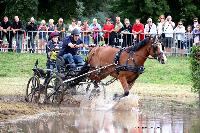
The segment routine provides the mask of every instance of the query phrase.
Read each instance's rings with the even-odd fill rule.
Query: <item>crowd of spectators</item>
[[[193,18],[193,25],[188,25],[186,29],[181,20],[176,24],[172,21],[172,17],[170,15],[165,18],[165,15],[160,15],[158,23],[153,22],[152,18],[148,18],[146,24],[142,24],[139,18],[134,21],[136,22],[132,25],[129,19],[125,18],[123,23],[120,18],[121,17],[116,17],[113,23],[110,17],[105,19],[105,24],[101,25],[96,18],[93,19],[91,24],[89,24],[89,20],[79,21],[72,19],[71,24],[65,24],[61,17],[56,23],[53,19],[50,19],[48,23],[44,20],[41,20],[40,24],[38,25],[33,17],[31,17],[29,22],[23,25],[18,16],[15,16],[12,22],[5,16],[0,24],[0,48],[4,47],[3,42],[4,38],[6,38],[8,45],[8,51],[13,51],[13,48],[19,53],[24,49],[32,53],[36,52],[36,48],[37,46],[37,52],[44,52],[45,47],[49,39],[51,32],[55,31],[59,32],[59,38],[62,42],[63,37],[69,34],[72,30],[77,29],[81,31],[81,37],[84,43],[88,44],[91,42],[98,45],[100,41],[104,41],[106,45],[107,44],[115,46],[120,44],[123,47],[133,45],[133,44],[143,40],[146,37],[157,34],[161,36],[163,41],[164,46],[166,51],[170,51],[174,44],[180,49],[185,49],[194,45],[200,45],[200,25],[198,22],[198,18]],[[22,38],[27,36],[27,44],[24,48]],[[37,34],[38,36],[38,44],[36,45],[35,40]],[[15,49],[13,42],[13,38],[15,38]]]

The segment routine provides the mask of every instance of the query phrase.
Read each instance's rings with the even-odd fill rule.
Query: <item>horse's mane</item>
[[[150,39],[149,38],[145,38],[145,39],[141,41],[133,46],[128,47],[126,50],[129,51],[135,51],[133,52],[137,51],[148,43]]]

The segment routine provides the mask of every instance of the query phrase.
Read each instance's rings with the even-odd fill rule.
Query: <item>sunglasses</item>
[[[166,19],[164,18],[159,18],[162,19]]]
[[[183,24],[178,24],[181,25]]]
[[[197,22],[197,20],[194,20],[194,22]]]
[[[76,35],[74,36],[78,36],[80,35]]]

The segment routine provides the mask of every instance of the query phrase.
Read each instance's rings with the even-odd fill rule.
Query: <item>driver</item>
[[[78,49],[84,47],[83,42],[80,38],[80,32],[79,30],[75,28],[71,33],[71,36],[68,36],[63,39],[63,44],[62,48],[59,53],[59,56],[64,57],[62,58],[66,61],[65,62],[69,63],[70,69],[74,70],[76,68],[76,64],[74,63],[78,63],[80,65],[84,65],[85,63],[82,57],[77,53]]]

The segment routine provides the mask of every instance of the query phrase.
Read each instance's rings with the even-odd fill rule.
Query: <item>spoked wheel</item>
[[[49,78],[45,87],[45,91],[44,95],[45,95],[44,103],[49,103],[60,104],[63,100],[63,96],[64,94],[63,89],[64,91],[64,86],[62,78],[56,75],[53,76]]]
[[[39,97],[40,83],[40,81],[38,77],[36,76],[34,76],[30,78],[27,85],[26,92],[25,101],[30,102],[36,102],[37,104]]]

